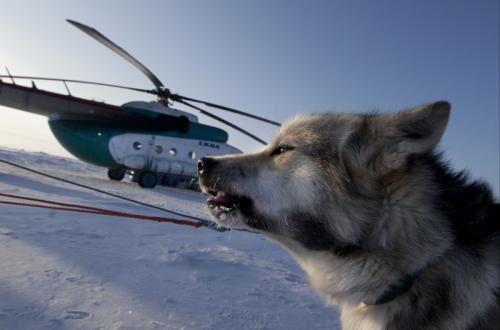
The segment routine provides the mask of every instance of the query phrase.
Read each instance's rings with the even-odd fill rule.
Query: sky
[[[116,0],[58,1],[0,0],[3,15],[0,21],[0,73],[6,65],[12,74],[71,78],[151,88],[149,80],[128,63],[66,22],[66,17],[92,26],[132,54],[150,69],[174,92],[240,109],[281,122],[297,114],[324,112],[393,112],[435,100],[449,100],[452,105],[452,115],[440,147],[454,169],[468,169],[473,177],[487,181],[499,196],[499,0],[447,0],[314,1],[274,0],[236,1],[224,0],[144,1]],[[52,136],[45,118],[0,106],[0,146],[68,155]],[[73,95],[101,100],[119,105],[132,100],[152,100],[151,96],[105,88],[69,85]],[[222,115],[265,139],[269,139],[275,131],[275,127],[213,110],[215,114]],[[230,143],[244,151],[257,151],[261,145],[228,128]],[[65,93],[64,85],[55,83],[39,83],[37,87]],[[209,119],[200,116],[202,122],[216,124]]]

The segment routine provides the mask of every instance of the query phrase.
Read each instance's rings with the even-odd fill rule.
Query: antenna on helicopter
[[[15,85],[16,84],[14,78],[11,74],[7,66],[5,66],[5,69],[8,75],[8,77],[10,77],[12,81],[12,83]]]

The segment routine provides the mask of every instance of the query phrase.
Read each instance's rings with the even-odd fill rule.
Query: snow
[[[310,288],[301,270],[283,249],[259,235],[245,232],[230,231],[223,233],[203,228],[199,229],[171,224],[148,222],[115,217],[6,205],[0,204],[0,329],[340,329],[336,308],[327,306]],[[195,192],[161,187],[145,191],[132,182],[110,182],[104,170],[75,160],[44,154],[5,149],[0,151],[0,158],[131,198],[206,219],[204,197]],[[141,214],[166,216],[170,215],[60,182],[0,163],[0,192],[54,200]]]

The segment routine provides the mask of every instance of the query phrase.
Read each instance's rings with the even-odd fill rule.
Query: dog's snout
[[[216,160],[210,157],[204,157],[200,159],[197,164],[198,168],[198,175],[206,174],[206,172],[213,168],[216,163]]]

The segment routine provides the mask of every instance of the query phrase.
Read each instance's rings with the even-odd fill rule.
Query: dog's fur
[[[340,305],[343,328],[351,329],[500,329],[500,208],[486,184],[475,181],[471,182],[463,172],[454,173],[434,150],[445,129],[450,111],[449,102],[437,102],[392,115],[321,114],[296,118],[283,125],[277,135],[265,149],[257,153],[202,159],[199,165],[200,185],[209,196],[209,210],[214,220],[224,227],[247,229],[263,233],[286,248],[306,272],[314,289],[330,303]]]

